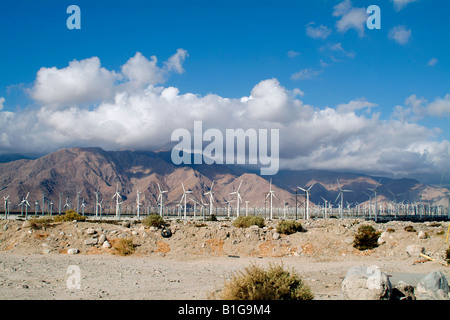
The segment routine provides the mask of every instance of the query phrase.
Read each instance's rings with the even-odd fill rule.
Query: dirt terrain
[[[253,263],[264,266],[270,263],[281,263],[288,268],[294,268],[311,288],[317,299],[342,299],[340,287],[343,278],[350,267],[360,265],[376,265],[395,279],[401,274],[420,275],[436,270],[450,273],[444,258],[449,245],[444,243],[449,222],[390,222],[382,224],[360,220],[321,219],[312,221],[300,220],[307,231],[288,235],[280,235],[275,232],[278,221],[266,222],[266,228],[250,227],[245,229],[233,227],[231,221],[204,222],[200,221],[170,221],[172,237],[163,238],[159,229],[144,227],[140,221],[131,220],[129,225],[100,222],[72,222],[54,223],[46,227],[31,228],[26,222],[17,220],[0,220],[0,299],[207,299],[211,293],[221,289],[225,280],[229,279],[233,273]],[[382,242],[377,249],[362,251],[353,248],[352,243],[358,227],[363,224],[369,224],[382,232]],[[105,248],[101,243],[104,239],[113,245],[121,238],[132,239],[135,249],[133,254],[126,256],[117,255],[114,248]],[[71,275],[70,266],[78,266],[80,271],[80,288],[67,286]],[[408,254],[406,248],[412,244],[424,248],[425,254],[436,260],[430,261],[422,256]],[[78,249],[78,254],[69,254],[70,249]],[[409,232],[404,229],[410,225],[414,230]]]

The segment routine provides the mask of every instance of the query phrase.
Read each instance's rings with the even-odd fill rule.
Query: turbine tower
[[[119,192],[118,181],[116,187],[116,192],[113,196],[112,199],[116,198],[116,217],[117,219],[120,215],[119,209],[120,207],[120,201],[122,198]]]
[[[273,191],[271,187],[272,183],[272,179],[270,179],[270,184],[269,191],[266,197],[266,200],[270,195],[270,220],[273,220],[273,197],[275,197],[274,191]]]
[[[305,192],[306,194],[306,219],[309,219],[309,201],[311,188],[315,185],[315,183],[310,186],[310,187],[306,189],[306,186],[305,188],[297,187],[299,189]]]
[[[183,195],[180,201],[180,204],[184,199],[184,219],[186,219],[187,200],[187,194],[189,194],[193,192],[189,190],[185,190],[184,184],[182,183],[181,182],[183,190]]]
[[[242,200],[241,196],[239,192],[240,188],[242,184],[242,179],[241,181],[237,190],[237,191],[229,193],[231,194],[229,195],[237,194],[236,204],[236,208],[237,216],[238,218],[240,215],[240,203]]]
[[[160,208],[160,216],[163,216],[163,200],[164,202],[163,196],[164,198],[163,194],[169,192],[166,190],[161,190],[160,186],[161,185],[157,184],[158,185],[159,193],[158,200]]]
[[[339,197],[341,198],[340,205],[340,215],[342,219],[343,217],[343,205],[344,203],[343,196],[345,192],[354,192],[351,190],[346,190],[342,189],[340,183],[338,179],[337,180],[337,181],[339,189],[339,193],[335,201],[335,204]]]
[[[212,215],[213,211],[213,193],[214,179],[211,185],[210,190],[204,194],[205,196],[209,194],[209,199],[210,205],[209,203],[210,209],[210,215]]]
[[[142,204],[140,202],[140,196],[141,192],[139,190],[138,188],[137,193],[136,203],[137,213],[138,220],[140,216],[140,207]]]
[[[381,178],[373,190],[372,188],[366,188],[369,190],[373,192],[375,199],[375,222],[377,222],[378,215],[377,200],[377,194],[378,188],[381,182]]]
[[[7,197],[2,197],[4,198],[5,214],[5,219],[9,218],[8,217],[9,209],[9,204],[8,200],[10,196],[9,194]]]
[[[28,208],[30,205],[28,201],[29,192],[28,192],[26,197],[24,198],[23,199],[19,204],[20,207],[21,205],[21,215],[23,215],[23,206],[25,206],[26,213],[25,214],[25,219],[27,219]]]

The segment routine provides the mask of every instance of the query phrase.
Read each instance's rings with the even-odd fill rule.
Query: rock
[[[449,288],[447,279],[445,275],[440,271],[433,271],[421,279],[418,283],[416,288],[417,298],[419,300],[450,300],[449,295]]]
[[[71,248],[67,250],[67,254],[78,254],[79,252],[79,250],[75,248]]]
[[[154,232],[158,231],[158,227],[152,226],[150,227],[150,231]]]
[[[130,221],[123,221],[122,224],[123,227],[128,228],[132,225],[131,224]]]
[[[425,251],[424,247],[423,247],[419,245],[411,245],[407,247],[406,248],[406,253],[411,257],[420,257],[420,253],[424,253]]]
[[[273,239],[276,240],[278,240],[280,238],[280,234],[276,232],[273,234]]]
[[[4,232],[5,231],[7,230],[9,226],[8,223],[6,223],[3,228]]]
[[[111,245],[106,239],[103,243],[102,247],[105,248],[111,248]]]
[[[402,281],[399,281],[393,289],[392,292],[391,296],[391,300],[416,300],[416,295],[415,297],[414,290],[415,290],[413,286],[406,283]]]
[[[42,252],[44,254],[49,254],[51,251],[52,250],[48,248],[44,248]]]
[[[418,238],[421,239],[426,239],[427,237],[426,233],[424,231],[420,231],[418,234]]]
[[[89,227],[86,231],[86,232],[88,235],[92,235],[96,233],[96,231],[94,229],[90,228]]]
[[[86,239],[84,242],[85,245],[96,245],[98,243],[98,239],[94,238],[89,238],[91,239]]]
[[[106,239],[106,235],[104,234],[102,234],[98,239],[98,244],[100,244],[100,245],[104,243]]]
[[[138,232],[134,230],[130,233],[132,233],[132,235],[138,235]]]
[[[392,292],[392,286],[388,276],[385,273],[381,272],[378,266],[365,267],[361,266],[359,267],[353,267],[349,269],[342,283],[341,288],[345,300],[389,300]]]

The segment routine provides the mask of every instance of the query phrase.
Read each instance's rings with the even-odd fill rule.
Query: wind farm
[[[449,189],[423,185],[416,181],[354,175],[349,178],[332,178],[322,171],[308,177],[297,173],[299,184],[290,184],[276,176],[267,178],[242,170],[238,171],[232,166],[227,174],[220,176],[210,172],[203,173],[202,167],[195,170],[186,166],[176,167],[165,161],[160,155],[150,154],[146,161],[158,161],[160,166],[174,170],[171,176],[156,174],[146,176],[142,179],[130,179],[125,176],[114,176],[109,183],[97,179],[92,181],[81,179],[67,183],[76,186],[71,190],[63,190],[53,193],[51,189],[36,188],[31,183],[29,189],[24,187],[29,181],[22,180],[4,186],[2,192],[4,203],[0,212],[5,219],[18,215],[28,217],[31,211],[36,215],[60,214],[71,209],[88,217],[109,219],[134,218],[140,219],[151,214],[157,214],[162,217],[178,219],[206,219],[213,215],[217,218],[232,219],[249,215],[260,216],[268,220],[279,219],[344,219],[357,218],[376,221],[399,220],[447,220],[449,216]],[[77,148],[70,151],[78,157],[88,156],[93,159],[100,154],[98,149],[83,149]],[[15,183],[20,183],[22,191],[14,195]],[[67,151],[60,151],[45,157],[52,158]],[[53,212],[53,203],[58,204],[59,210]],[[27,164],[32,166],[34,160],[27,160]],[[118,166],[117,162],[110,165]],[[5,168],[9,164],[2,164]]]

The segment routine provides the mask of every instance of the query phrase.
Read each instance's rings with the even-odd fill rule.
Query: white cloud
[[[4,106],[5,98],[4,97],[0,97],[0,112],[2,110]]]
[[[317,39],[319,38],[321,39],[325,39],[330,35],[332,31],[326,26],[322,25],[315,27],[314,28],[315,23],[314,22],[310,22],[307,26],[306,29],[306,33],[309,37]]]
[[[305,68],[291,75],[291,79],[294,80],[305,80],[313,78],[319,75],[324,71],[322,70],[317,70],[313,68]]]
[[[438,59],[437,58],[433,58],[426,64],[429,66],[433,66],[437,64],[438,63]]]
[[[367,109],[367,111],[370,111],[373,107],[377,106],[377,104],[367,101],[366,98],[359,98],[353,100],[346,104],[340,104],[336,106],[336,110],[341,113],[353,112],[362,109]]]
[[[394,112],[393,117],[400,120],[417,121],[427,116],[431,116],[440,117],[450,116],[450,94],[446,94],[444,98],[435,98],[435,100],[431,102],[424,98],[418,98],[415,94],[408,97],[405,101],[405,107],[400,106],[396,106]]]
[[[390,30],[388,36],[389,38],[394,40],[400,44],[404,45],[404,44],[408,43],[411,36],[411,29],[406,28],[405,26],[399,25],[400,26],[396,26],[391,29]]]
[[[285,168],[347,170],[369,173],[405,174],[442,172],[443,167],[450,170],[450,143],[446,140],[435,142],[434,131],[418,124],[397,118],[382,120],[372,111],[376,103],[363,98],[356,98],[332,108],[319,108],[306,104],[301,100],[304,93],[299,89],[288,90],[275,79],[267,79],[255,84],[249,95],[239,98],[227,98],[213,94],[201,95],[192,93],[181,94],[178,88],[151,84],[144,87],[132,86],[127,82],[117,82],[112,85],[112,96],[89,106],[71,104],[55,109],[45,103],[35,109],[20,109],[14,112],[0,111],[0,152],[51,152],[63,147],[80,146],[96,146],[111,150],[127,149],[156,150],[169,148],[171,133],[178,128],[193,129],[194,120],[202,120],[204,128],[216,128],[223,131],[228,128],[257,129],[280,128],[280,165]],[[450,94],[430,102],[412,95],[405,101],[404,114],[417,112],[423,114],[450,115]],[[140,64],[144,66],[157,59],[145,60],[138,54],[128,65],[130,70],[114,75],[143,83],[150,81],[145,76],[140,77],[132,67]],[[100,68],[98,63],[96,71],[88,74],[97,80]],[[105,74],[115,74],[111,71],[103,70]],[[94,79],[85,79],[90,83]],[[366,112],[357,113],[358,109]]]
[[[31,97],[41,103],[52,105],[80,103],[88,103],[112,97],[114,82],[118,79],[118,75],[113,71],[109,71],[101,67],[99,58],[94,57],[80,61],[74,60],[70,62],[68,67],[61,69],[57,69],[56,67],[48,68],[43,67],[38,71],[34,86],[31,90]]]
[[[89,103],[94,103],[107,100],[113,98],[116,91],[121,87],[116,84],[120,81],[121,85],[129,89],[140,89],[148,85],[154,85],[164,83],[171,72],[182,73],[184,72],[182,65],[188,54],[186,50],[182,49],[178,49],[176,53],[163,63],[163,67],[157,67],[157,58],[153,55],[149,60],[139,52],[122,66],[120,74],[101,67],[100,59],[97,57],[90,58],[79,61],[75,60],[71,61],[67,67],[60,69],[55,67],[49,68],[44,67],[39,70],[33,87],[30,92],[33,99],[43,104],[57,108],[66,105]]]
[[[410,3],[418,1],[419,0],[391,0],[394,4],[395,9],[398,11],[399,11],[405,7]]]
[[[341,17],[336,23],[336,27],[339,32],[344,33],[351,29],[355,29],[360,37],[363,37],[365,29],[367,18],[367,13],[365,8],[357,8],[353,7],[350,0],[346,0],[336,5],[333,9],[333,16],[337,17]]]

